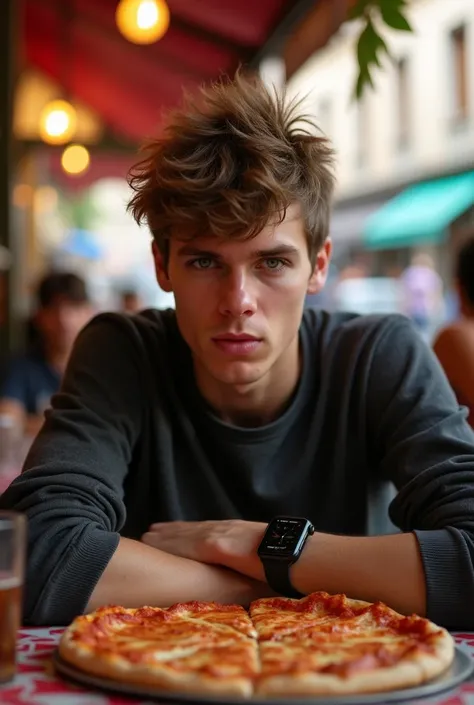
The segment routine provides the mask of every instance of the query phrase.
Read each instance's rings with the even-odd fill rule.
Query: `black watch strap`
[[[266,557],[263,562],[265,574],[268,584],[274,591],[283,596],[301,599],[304,595],[295,590],[291,583],[289,574],[291,565],[287,562],[279,560],[272,560]]]

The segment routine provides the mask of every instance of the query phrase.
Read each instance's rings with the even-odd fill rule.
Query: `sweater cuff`
[[[33,622],[37,625],[41,624],[65,626],[69,624],[78,614],[82,614],[86,608],[91,595],[96,585],[118,546],[120,538],[118,533],[107,532],[102,529],[94,528],[83,533],[79,538],[76,544],[72,545],[69,553],[61,564],[40,597],[33,614]]]
[[[447,529],[414,532],[418,542],[426,580],[426,607],[427,617],[435,623],[450,629],[472,629],[474,625],[474,617],[473,610],[469,606],[472,602],[472,581],[463,579],[466,574],[467,566],[471,564],[470,556],[462,536],[458,531]]]

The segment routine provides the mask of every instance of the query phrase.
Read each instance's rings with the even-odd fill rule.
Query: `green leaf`
[[[388,49],[383,39],[376,31],[371,21],[369,19],[366,26],[360,34],[357,44],[357,56],[359,65],[361,69],[368,67],[372,64],[380,66],[379,53],[381,51],[388,54]]]
[[[360,69],[357,77],[353,95],[353,99],[360,99],[362,96],[366,88],[369,87],[373,88],[374,86],[370,71],[367,67],[366,69]]]
[[[407,0],[375,0],[377,6],[381,11],[385,8],[393,9],[401,11],[407,4]]]
[[[359,67],[359,72],[354,89],[354,96],[360,98],[367,86],[373,87],[371,72],[372,66],[381,66],[380,59],[381,52],[389,55],[389,50],[384,40],[378,33],[372,19],[379,13],[387,26],[402,31],[413,31],[404,13],[409,0],[357,0],[348,18],[362,20],[363,27],[357,42],[357,56]]]
[[[381,11],[382,7],[386,6],[390,8],[390,9],[401,10],[406,6],[408,0],[358,0],[348,13],[348,19],[356,19],[370,16],[375,11]]]
[[[380,9],[381,14],[384,21],[388,26],[396,30],[412,32],[413,31],[411,26],[406,18],[398,8],[388,3],[381,2]]]
[[[373,4],[374,0],[358,0],[354,6],[351,9],[347,17],[352,20],[363,17],[368,7]]]

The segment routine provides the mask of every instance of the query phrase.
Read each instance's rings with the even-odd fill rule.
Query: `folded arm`
[[[425,581],[418,543],[414,535],[410,533],[376,537],[347,537],[317,533],[309,538],[299,559],[290,569],[291,582],[298,591],[305,594],[322,590],[332,594],[345,593],[351,597],[372,602],[383,601],[402,613],[410,614],[414,612],[423,615],[426,610]],[[174,522],[153,525],[141,539],[144,543],[180,557],[224,566],[259,581],[265,581],[264,569],[256,551],[266,529],[266,524],[237,520],[194,522]]]
[[[265,583],[250,579],[230,570],[174,556],[131,539],[120,538],[118,547],[94,589],[87,607],[88,611],[105,604],[118,604],[130,607],[148,605],[165,607],[178,602],[193,600],[214,601],[247,605],[253,600],[269,594],[269,590]]]

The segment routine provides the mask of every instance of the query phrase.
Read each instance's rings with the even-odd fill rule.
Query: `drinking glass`
[[[22,604],[22,589],[23,585],[26,537],[26,519],[24,515],[14,512],[0,511],[0,683],[8,681],[14,677],[16,670],[16,649],[17,633],[21,624]]]

